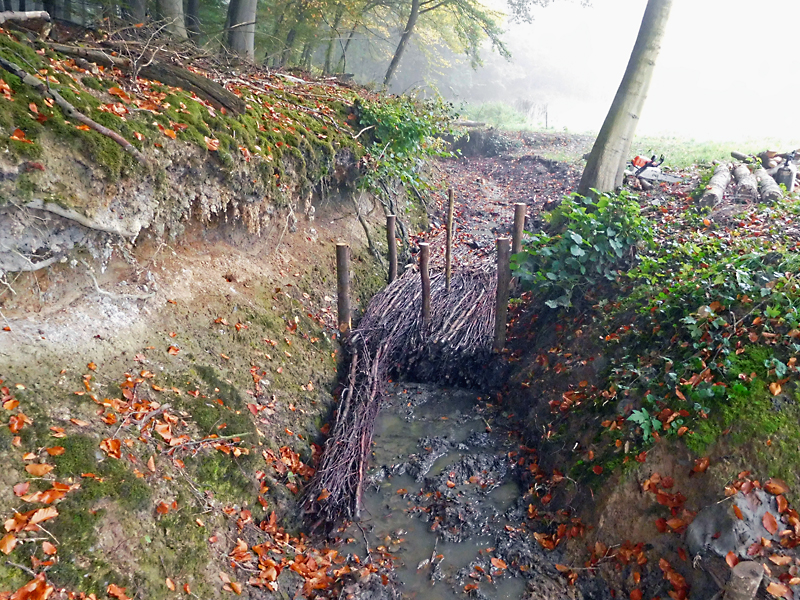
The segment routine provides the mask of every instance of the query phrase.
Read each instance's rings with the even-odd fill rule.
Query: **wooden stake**
[[[498,271],[497,272],[497,286],[495,316],[495,326],[494,349],[497,353],[504,349],[506,341],[507,318],[510,282],[511,277],[510,266],[510,242],[509,238],[498,238],[496,242]]]
[[[337,283],[338,303],[338,326],[340,333],[346,334],[351,328],[350,287],[349,262],[350,249],[348,245],[344,243],[336,243],[336,250]]]
[[[423,330],[427,330],[430,323],[431,313],[431,289],[429,269],[429,243],[420,243],[420,256],[419,263],[422,287],[422,308]]]
[[[446,226],[446,281],[446,291],[448,294],[450,290],[451,276],[452,254],[453,232],[454,204],[454,194],[451,187],[448,191],[448,206]]]
[[[388,282],[391,283],[397,278],[397,257],[396,234],[396,215],[387,215],[387,237],[388,247],[389,271]]]
[[[511,251],[513,255],[521,252],[527,206],[525,203],[515,203],[514,224],[513,228],[512,249]]]

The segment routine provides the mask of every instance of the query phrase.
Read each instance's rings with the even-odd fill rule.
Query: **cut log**
[[[760,167],[755,170],[753,174],[758,182],[761,201],[766,204],[771,204],[783,198],[783,194],[779,186],[776,182],[767,172],[763,167]]]
[[[758,184],[756,179],[745,164],[740,164],[734,168],[733,175],[736,181],[735,200],[742,202],[756,201],[759,197],[758,192]]]
[[[724,591],[724,600],[753,600],[756,596],[764,574],[764,568],[760,563],[753,561],[741,561],[731,570],[731,577]]]
[[[0,12],[0,25],[8,22],[42,21],[50,22],[50,16],[48,12],[44,11],[13,11],[9,12]]]
[[[106,67],[116,67],[129,73],[134,73],[138,76],[153,80],[194,93],[217,108],[223,108],[235,114],[243,114],[246,107],[245,101],[207,77],[194,73],[176,65],[155,61],[142,60],[144,64],[139,69],[130,59],[113,56],[99,49],[91,49],[53,43],[48,46],[55,51],[67,55],[84,59]]]
[[[713,207],[722,201],[725,191],[730,183],[731,177],[730,165],[726,164],[719,164],[716,168],[714,173],[708,184],[705,192],[698,203],[702,206]]]

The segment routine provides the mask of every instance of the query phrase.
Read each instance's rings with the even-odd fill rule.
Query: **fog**
[[[748,138],[800,139],[800,112],[797,108],[800,79],[797,39],[800,26],[800,2],[793,0],[675,0],[667,31],[637,134],[672,134],[699,139],[734,140]],[[514,58],[509,64],[494,54],[485,54],[485,66],[469,76],[471,86],[450,89],[453,96],[466,101],[501,100],[512,103],[522,100],[548,106],[548,126],[573,131],[597,131],[602,123],[627,64],[645,8],[646,0],[594,0],[591,7],[583,7],[577,2],[557,0],[548,7],[534,9],[535,21],[529,24],[509,24],[506,40]]]

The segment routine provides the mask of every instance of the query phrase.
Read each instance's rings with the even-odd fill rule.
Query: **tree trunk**
[[[300,65],[306,70],[310,69],[311,63],[312,58],[314,50],[314,44],[310,41],[305,43],[301,56]]]
[[[393,57],[385,75],[384,82],[384,87],[388,85],[395,73],[407,44],[412,34],[419,16],[420,8],[420,0],[412,0],[411,11],[407,23]]]
[[[783,198],[783,194],[779,186],[763,167],[759,167],[753,173],[757,181],[758,181],[761,201],[766,204],[771,204]]]
[[[130,22],[136,24],[145,22],[146,16],[147,0],[128,0],[125,12],[125,16]]]
[[[64,0],[62,19],[68,21],[72,21],[72,0]]]
[[[182,0],[158,0],[158,7],[162,17],[167,23],[166,30],[180,40],[187,40],[188,36],[185,25],[184,13]]]
[[[332,62],[335,43],[339,36],[338,32],[338,28],[344,12],[344,5],[338,2],[333,24],[331,26],[331,36],[328,42],[325,55],[325,59],[323,69],[323,74],[328,75],[331,71]]]
[[[349,47],[355,35],[358,26],[358,22],[353,24],[353,25],[348,36],[348,38],[344,46],[340,57],[335,70],[336,73],[343,73],[346,68],[346,55]]]
[[[56,11],[57,9],[55,0],[42,0],[43,10],[47,12],[51,17],[51,19],[56,19]]]
[[[279,66],[283,67],[287,64],[291,57],[297,33],[297,29],[294,25],[289,31],[287,35],[286,40],[283,51],[282,50]]]
[[[253,61],[255,57],[254,50],[254,41],[257,0],[237,0],[235,10],[231,15],[228,36],[229,48],[240,55],[248,61]]]
[[[26,10],[26,0],[19,0],[19,4],[18,9],[20,12],[25,12]]]
[[[199,7],[199,0],[188,0],[187,4],[186,25],[189,37],[195,44],[199,44],[200,30]]]
[[[12,1],[10,0],[3,0],[3,8],[5,12],[13,12],[13,8]]]
[[[602,193],[612,191],[621,185],[625,166],[635,132],[645,101],[672,5],[672,0],[648,0],[641,26],[625,73],[611,107],[591,152],[578,189],[579,195],[588,196],[593,188]]]

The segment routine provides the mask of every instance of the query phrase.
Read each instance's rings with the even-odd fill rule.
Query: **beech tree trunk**
[[[783,194],[779,186],[774,179],[763,167],[760,167],[755,170],[753,174],[758,182],[761,201],[766,204],[771,204],[783,198]]]
[[[3,0],[3,8],[5,12],[11,12],[15,9],[13,9],[12,1],[10,0]]]
[[[757,181],[755,177],[750,171],[746,165],[740,164],[734,168],[733,175],[736,181],[735,200],[743,202],[750,202],[755,201],[759,198]]]
[[[167,23],[166,29],[174,36],[180,40],[187,40],[188,36],[185,25],[184,9],[182,0],[158,0],[158,6],[161,16]]]
[[[609,192],[621,186],[625,167],[633,138],[647,95],[672,5],[672,0],[648,0],[641,26],[625,73],[611,107],[591,152],[578,189],[579,195],[588,196],[593,188],[600,192]]]
[[[237,0],[235,8],[233,2],[230,4],[234,12],[230,12],[230,22],[228,34],[228,38],[229,48],[240,55],[246,60],[251,61],[255,60],[254,47],[255,23],[256,19],[257,0]]]
[[[323,74],[330,74],[331,70],[334,48],[336,42],[339,36],[338,31],[338,27],[343,16],[344,10],[344,4],[338,3],[333,22],[331,26],[330,35],[331,36],[327,44],[323,69]]]
[[[188,0],[186,10],[186,25],[189,37],[196,44],[198,43],[200,35],[199,0]]]
[[[351,43],[354,38],[358,25],[357,21],[352,27],[348,36],[348,38],[342,50],[341,55],[337,64],[335,72],[338,73],[343,73],[346,68],[346,58],[347,52]]]
[[[384,82],[384,87],[388,85],[395,73],[408,42],[411,37],[420,13],[420,0],[412,0],[412,5],[407,24],[385,75]]]
[[[128,20],[134,24],[143,23],[146,18],[147,0],[128,0],[127,5],[125,8],[125,15]]]

